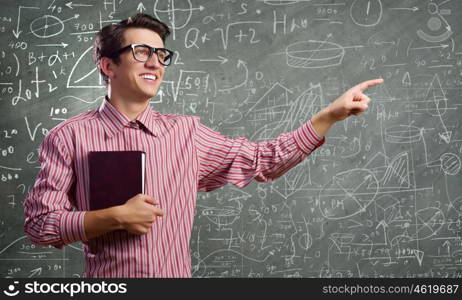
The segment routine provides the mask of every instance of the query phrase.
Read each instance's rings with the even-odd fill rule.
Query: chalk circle
[[[432,17],[427,21],[427,25],[430,30],[435,31],[439,30],[440,29],[442,24],[440,19],[437,17]]]
[[[267,0],[262,2],[265,2],[263,3],[269,5],[278,6],[289,5],[294,4],[298,2],[297,0]]]
[[[460,196],[456,198],[452,203],[453,208],[456,210],[460,218],[461,216],[462,218],[462,196]]]
[[[461,160],[456,154],[450,153],[445,153],[440,157],[441,167],[441,168],[445,174],[450,175],[457,175],[459,172],[461,168]]]
[[[358,214],[365,212],[367,207],[372,203],[377,195],[379,184],[377,179],[372,171],[365,169],[354,169],[343,172],[341,172],[333,176],[332,180],[325,185],[320,192],[319,197],[319,204],[320,210],[323,216],[328,219],[337,220],[349,218]]]
[[[50,15],[45,15],[39,18],[38,18],[31,22],[30,27],[31,33],[40,38],[47,38],[55,36],[63,32],[64,28],[64,24],[62,20],[54,16]]]
[[[395,125],[385,129],[385,141],[392,143],[409,143],[416,142],[420,141],[421,137],[421,133],[420,129],[414,126],[410,125]]]
[[[234,223],[239,217],[240,212],[238,209],[232,208],[228,207],[230,208],[208,208],[203,210],[202,215],[206,217],[212,222],[217,225],[230,225]]]
[[[415,215],[416,217],[416,232],[411,236],[411,240],[421,240],[433,237],[439,232],[445,223],[445,217],[443,212],[439,208],[433,207],[428,207],[423,209],[418,210]]]
[[[324,41],[311,41],[305,41],[299,42],[289,45],[286,49],[287,64],[292,67],[299,68],[323,68],[333,66],[340,65],[343,59],[345,52],[344,48],[335,43]]]
[[[313,240],[311,235],[307,233],[303,233],[299,238],[298,241],[300,246],[303,250],[307,250],[312,247]]]
[[[439,10],[438,5],[436,3],[430,2],[429,2],[427,6],[427,9],[429,13],[433,15],[438,14]]]
[[[382,4],[380,0],[355,0],[350,8],[350,16],[352,20],[356,25],[366,27],[371,27],[377,25],[381,21],[383,13],[383,9]]]
[[[338,245],[350,244],[354,240],[355,236],[354,234],[348,233],[333,233],[330,235],[330,239]]]
[[[194,10],[198,8],[193,8],[192,0],[182,1],[177,1],[173,0],[169,1],[157,0],[154,3],[154,16],[160,20],[167,19],[171,22],[171,26],[173,27],[174,31],[182,29],[186,27],[190,23]],[[199,10],[201,11],[205,8],[200,5]]]
[[[456,235],[460,235],[462,231],[462,195],[451,201],[452,206],[449,206],[450,210],[447,213],[447,219],[448,229]]]

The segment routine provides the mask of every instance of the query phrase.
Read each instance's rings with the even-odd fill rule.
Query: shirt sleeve
[[[276,139],[268,142],[250,142],[245,138],[231,139],[199,123],[196,133],[195,139],[198,155],[199,169],[198,191],[210,191],[230,183],[242,188],[249,184],[253,178],[260,182],[269,182],[281,176],[304,159],[325,142],[325,137],[320,137],[314,129],[310,120],[293,132],[280,134]]]
[[[72,203],[73,198],[73,185],[75,182],[75,177],[72,165],[72,160],[64,139],[60,136],[58,132],[52,130],[45,137],[40,147],[39,154],[39,159],[41,167],[33,187],[26,197],[24,204],[25,215],[24,230],[32,242],[41,245],[51,245],[57,248],[61,248],[66,245],[78,241],[87,241],[84,230],[84,211],[74,211]]]

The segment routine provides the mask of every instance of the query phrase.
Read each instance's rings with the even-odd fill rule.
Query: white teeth
[[[154,75],[148,74],[144,74],[140,75],[140,76],[145,79],[155,80],[158,78]]]

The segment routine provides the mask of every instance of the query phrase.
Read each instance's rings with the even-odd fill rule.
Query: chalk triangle
[[[422,266],[423,256],[424,256],[424,252],[419,250],[415,250],[414,253],[414,254],[416,257],[419,263],[419,266]]]
[[[402,82],[403,85],[406,86],[411,86],[412,82],[411,84],[411,81],[409,72],[406,72],[403,77]]]
[[[439,135],[444,141],[445,142],[448,144],[450,143],[452,134],[452,131],[445,131],[447,132],[439,133]]]

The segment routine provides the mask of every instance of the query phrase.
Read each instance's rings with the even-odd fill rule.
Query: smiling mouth
[[[147,80],[151,81],[155,81],[157,78],[157,76],[152,74],[141,74],[140,77]]]

